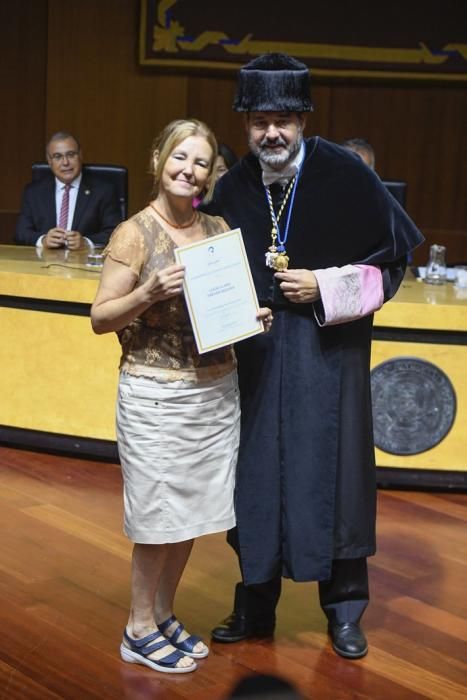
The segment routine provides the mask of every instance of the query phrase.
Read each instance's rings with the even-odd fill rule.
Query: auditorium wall
[[[209,122],[219,139],[229,144],[241,155],[246,148],[242,118],[231,110],[235,81],[234,75],[188,75],[156,71],[138,66],[139,4],[136,0],[81,0],[75,3],[58,0],[25,0],[0,4],[0,34],[2,42],[1,82],[3,98],[1,144],[3,166],[0,173],[0,242],[11,242],[23,185],[29,180],[31,162],[44,159],[44,145],[48,135],[61,128],[75,132],[81,140],[85,161],[118,163],[129,167],[129,209],[132,214],[146,203],[151,184],[147,171],[151,141],[157,132],[172,118],[194,116]],[[315,81],[313,97],[316,109],[309,119],[307,135],[317,133],[338,142],[349,136],[363,136],[375,146],[378,172],[382,178],[408,181],[408,211],[430,241],[448,245],[448,263],[467,259],[467,84],[415,82],[393,83],[323,80]],[[426,243],[416,256],[423,262],[427,248]]]

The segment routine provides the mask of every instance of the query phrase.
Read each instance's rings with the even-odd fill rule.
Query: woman
[[[174,263],[174,248],[228,230],[225,220],[193,210],[192,199],[204,189],[211,196],[215,181],[214,166],[217,153],[216,140],[207,126],[196,120],[178,120],[170,123],[153,143],[151,167],[154,178],[153,199],[146,208],[116,228],[107,247],[100,285],[91,312],[92,327],[97,334],[116,331],[122,346],[121,369],[117,407],[117,435],[124,482],[124,531],[134,543],[132,560],[131,609],[120,650],[122,659],[168,673],[185,673],[196,669],[195,659],[207,656],[209,650],[200,638],[188,634],[173,613],[175,592],[191,550],[194,536],[230,529],[234,524],[233,499],[234,472],[238,446],[239,420],[238,393],[233,349],[229,347],[198,355],[182,292],[184,268]],[[268,330],[272,319],[269,309],[261,309],[259,315]]]

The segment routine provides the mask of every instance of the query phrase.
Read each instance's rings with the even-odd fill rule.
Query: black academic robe
[[[207,212],[222,215],[231,227],[241,228],[260,304],[274,308],[273,330],[236,345],[242,409],[242,425],[235,498],[238,545],[243,576],[246,585],[265,582],[280,574],[301,581],[330,579],[332,559],[365,557],[375,552],[376,487],[370,387],[370,350],[373,316],[329,327],[320,327],[314,316],[320,305],[288,303],[274,280],[273,271],[265,266],[265,253],[270,243],[271,221],[257,158],[250,153],[220,179]],[[286,249],[290,259],[289,268],[317,269],[356,263],[381,265],[386,299],[394,294],[404,274],[407,253],[423,240],[420,232],[377,177],[359,158],[336,145],[316,137],[306,141],[306,154],[295,196]]]

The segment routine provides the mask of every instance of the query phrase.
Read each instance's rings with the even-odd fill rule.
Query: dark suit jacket
[[[78,193],[72,225],[72,229],[78,231],[96,244],[106,244],[113,230],[121,221],[118,199],[113,187],[99,179],[83,174]],[[24,245],[35,245],[38,238],[56,225],[55,182],[55,177],[51,174],[40,181],[26,185],[23,194],[21,208],[16,227],[15,242]]]

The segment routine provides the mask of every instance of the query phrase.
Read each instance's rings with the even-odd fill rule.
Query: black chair
[[[117,193],[122,219],[123,220],[127,219],[128,211],[128,171],[126,167],[108,164],[100,164],[86,163],[82,169],[83,175],[87,173],[91,175],[95,176],[112,185]],[[46,162],[37,162],[32,164],[32,181],[36,182],[52,172]]]
[[[392,180],[382,180],[383,183],[389,191],[405,210],[406,207],[407,183],[402,181]]]

